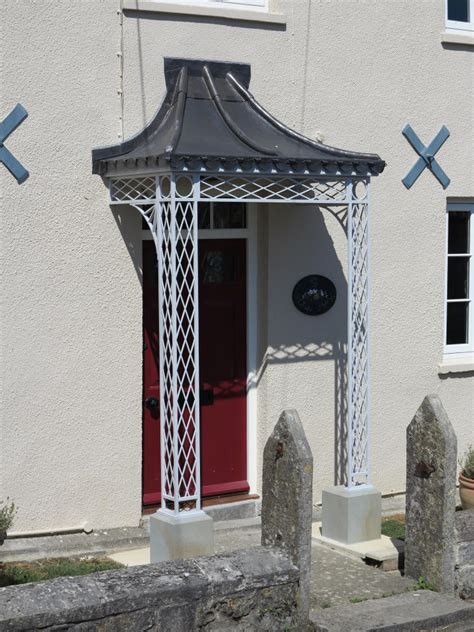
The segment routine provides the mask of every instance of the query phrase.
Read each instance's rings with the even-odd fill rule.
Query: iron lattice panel
[[[156,196],[156,179],[154,175],[150,177],[142,177],[118,179],[112,179],[110,182],[110,198],[111,202],[136,202],[148,200],[154,200]]]
[[[229,177],[225,178],[209,176],[201,176],[200,193],[201,199],[207,200],[263,201],[268,200],[277,201],[318,202],[340,202],[346,200],[346,184],[345,180],[323,181],[316,181],[310,178],[286,177]]]
[[[348,237],[349,259],[349,347],[348,352],[349,390],[348,394],[349,414],[348,422],[349,438],[349,472],[348,480],[349,486],[369,483],[369,455],[368,434],[369,412],[369,357],[368,353],[369,285],[369,264],[368,203],[366,199],[362,201],[354,201],[349,208]]]
[[[161,431],[163,508],[178,512],[184,503],[194,502],[199,505],[199,422],[197,292],[197,210],[193,202],[181,202],[163,201],[157,204],[159,219],[158,234],[160,313],[160,337]]]
[[[179,186],[176,187],[176,197],[200,200],[208,200],[261,202],[265,201],[282,202],[332,204],[347,204],[347,181],[343,179],[327,180],[316,180],[306,177],[285,177],[209,176],[194,176],[196,185],[189,194],[180,195]],[[156,182],[154,177],[145,177],[112,179],[110,186],[110,199],[112,203],[146,203],[156,199]],[[179,176],[177,181],[192,181],[189,176]],[[167,181],[169,187],[169,177],[161,177],[161,183]]]

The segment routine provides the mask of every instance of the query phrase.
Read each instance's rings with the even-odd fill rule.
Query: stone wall
[[[55,580],[0,589],[0,630],[65,630],[86,631],[102,630],[188,632],[195,630],[217,631],[235,629],[244,631],[257,630],[299,630],[296,615],[300,573],[283,552],[263,547],[258,547],[247,551],[132,568],[121,571],[102,572],[82,577],[59,578]]]
[[[458,595],[465,599],[474,599],[474,509],[460,511],[455,513],[455,541],[454,546],[455,568],[455,590]]]
[[[457,437],[438,395],[427,395],[407,428],[407,470],[405,564],[405,574],[416,579],[423,577],[439,591],[458,594],[461,598],[474,599],[474,510],[456,512],[455,500],[456,494]]]

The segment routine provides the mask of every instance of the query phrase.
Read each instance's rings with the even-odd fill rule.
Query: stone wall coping
[[[37,583],[0,588],[0,630],[31,630],[66,625],[71,626],[86,621],[90,622],[139,611],[169,607],[177,609],[201,602],[205,603],[231,595],[297,583],[299,579],[299,572],[283,552],[265,547],[257,547],[232,553],[130,568],[123,570],[100,572],[80,577],[64,577]]]

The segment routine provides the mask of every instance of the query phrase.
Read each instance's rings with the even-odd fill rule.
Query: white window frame
[[[469,4],[469,14],[470,22],[463,22],[451,20],[448,19],[448,1],[450,0],[445,0],[445,15],[446,23],[445,21],[447,31],[457,32],[462,31],[470,33],[474,31],[474,0],[468,0]]]
[[[472,202],[448,202],[447,206],[446,221],[446,246],[445,269],[444,316],[444,356],[451,358],[458,356],[464,358],[467,356],[474,356],[474,201]],[[468,279],[468,300],[469,304],[468,311],[468,342],[465,344],[455,344],[449,345],[446,343],[447,335],[447,306],[449,302],[463,301],[463,299],[448,299],[448,258],[455,256],[469,256]],[[469,240],[469,252],[465,253],[448,254],[449,213],[453,211],[461,211],[470,213],[468,242]]]

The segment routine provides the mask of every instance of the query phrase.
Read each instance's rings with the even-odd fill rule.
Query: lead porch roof
[[[167,92],[159,109],[149,124],[135,136],[117,145],[93,149],[93,172],[108,176],[124,168],[138,173],[145,168],[159,171],[174,170],[258,173],[298,173],[364,175],[376,175],[384,169],[385,163],[377,154],[361,153],[334,148],[307,138],[278,121],[259,104],[248,90],[250,81],[250,68],[248,64],[172,58],[165,58],[164,65]]]

